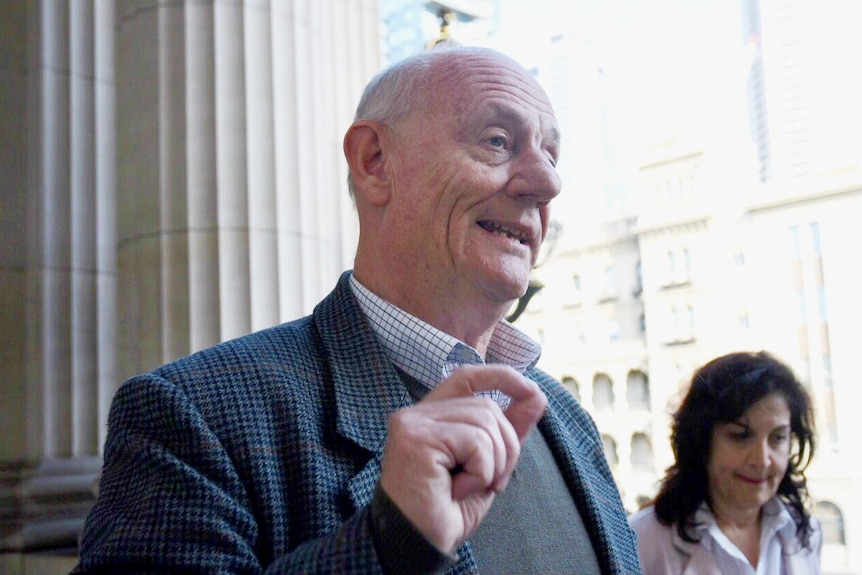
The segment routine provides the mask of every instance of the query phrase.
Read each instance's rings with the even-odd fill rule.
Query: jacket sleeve
[[[285,521],[287,533],[278,534],[279,544],[263,540],[257,507],[264,504],[252,493],[257,486],[246,485],[233,460],[237,455],[226,449],[220,437],[209,427],[199,408],[179,387],[156,375],[147,375],[130,380],[120,389],[112,405],[98,500],[87,520],[81,542],[80,561],[73,573],[167,573],[249,574],[308,573],[381,573],[370,530],[371,520],[366,507],[344,521],[332,521],[327,536],[304,540],[290,532],[292,525]]]

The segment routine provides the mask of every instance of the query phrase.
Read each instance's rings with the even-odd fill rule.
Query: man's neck
[[[456,294],[446,294],[436,298],[432,295],[420,297],[412,286],[381,283],[378,278],[353,270],[357,280],[370,291],[381,298],[473,348],[484,358],[495,328],[504,317],[508,307],[501,305],[491,305],[483,301],[475,301]]]

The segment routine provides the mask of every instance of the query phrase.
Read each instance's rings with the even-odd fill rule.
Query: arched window
[[[633,468],[644,471],[653,469],[653,454],[650,440],[646,434],[641,432],[637,432],[632,435],[631,444],[630,462]]]
[[[646,376],[641,370],[633,370],[628,373],[627,380],[627,401],[630,408],[637,410],[649,410],[650,406],[650,393],[648,381]]]
[[[823,541],[826,544],[832,544],[845,545],[845,540],[843,515],[838,506],[828,501],[822,501],[815,504],[813,511],[813,515],[820,521],[822,527]]]
[[[610,436],[603,433],[601,437],[606,458],[609,464],[613,469],[618,463],[618,457],[616,441]]]
[[[561,381],[565,388],[580,402],[580,398],[579,387],[578,383],[573,377],[569,376],[564,376]]]
[[[612,409],[614,402],[614,393],[611,379],[605,373],[599,373],[594,376],[593,385],[593,395],[592,399],[594,408],[598,411]]]

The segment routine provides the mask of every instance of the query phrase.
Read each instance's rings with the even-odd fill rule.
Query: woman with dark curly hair
[[[654,502],[629,518],[639,540],[639,552],[644,575],[721,574],[818,575],[820,571],[821,529],[805,507],[807,497],[805,471],[813,456],[815,443],[813,413],[808,394],[789,368],[769,354],[738,352],[719,357],[702,366],[694,375],[685,398],[673,417],[671,440],[676,462],[668,469]]]

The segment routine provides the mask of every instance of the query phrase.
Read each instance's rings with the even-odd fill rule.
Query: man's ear
[[[389,200],[389,178],[386,168],[385,137],[385,126],[370,120],[360,120],[352,124],[345,135],[343,143],[343,148],[358,199],[360,197],[372,205],[383,205]]]

